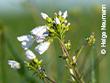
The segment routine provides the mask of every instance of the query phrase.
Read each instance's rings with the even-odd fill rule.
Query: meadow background
[[[95,32],[96,38],[96,44],[91,48],[85,48],[84,53],[83,51],[82,55],[78,61],[79,63],[79,69],[83,69],[83,72],[88,71],[87,73],[84,78],[87,80],[87,83],[110,83],[110,41],[110,36],[109,38],[110,32],[110,8],[110,4],[109,0],[0,0],[0,83],[43,83],[41,80],[34,76],[32,76],[32,72],[27,71],[27,69],[23,68],[21,70],[17,71],[10,68],[7,63],[8,59],[14,59],[22,62],[25,58],[24,52],[22,48],[21,49],[21,45],[17,40],[17,36],[23,35],[24,34],[28,34],[34,27],[45,24],[45,21],[41,18],[40,13],[43,12],[47,13],[48,15],[52,17],[54,12],[58,12],[59,10],[63,11],[67,10],[68,12],[68,20],[71,24],[71,29],[67,34],[66,39],[70,39],[72,43],[72,48],[70,52],[72,54],[80,47],[83,42],[85,37],[89,36],[90,32]],[[71,83],[69,75],[66,69],[64,64],[65,62],[61,59],[59,57],[62,53],[60,49],[59,44],[57,40],[55,40],[51,45],[47,52],[46,52],[42,55],[36,55],[41,58],[42,58],[47,72],[49,76],[53,79],[55,79],[57,83]],[[101,5],[103,2],[107,4],[107,36],[108,34],[107,43],[107,55],[103,57],[103,58],[97,65],[94,58],[99,54],[102,57],[100,54],[101,33],[100,29],[101,23]],[[82,61],[86,60],[86,64],[80,65],[81,61]],[[82,58],[86,53],[89,57]],[[93,72],[89,71],[91,69],[93,69]],[[89,65],[94,64],[91,66]]]

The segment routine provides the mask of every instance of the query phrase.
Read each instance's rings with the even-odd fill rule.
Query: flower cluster
[[[32,30],[30,35],[22,35],[24,36],[17,37],[18,41],[20,41],[22,45],[22,46],[24,49],[25,50],[31,49],[30,48],[34,42],[37,42],[39,45],[35,47],[35,49],[39,54],[43,54],[48,48],[50,44],[50,42],[45,40],[47,39],[46,38],[49,34],[47,28],[49,27],[45,26],[41,26],[37,27]]]
[[[24,61],[24,63],[28,69],[32,70],[38,74],[41,79],[44,79],[46,75],[44,71],[43,69],[42,71],[43,66],[42,64],[42,60],[38,60],[38,59],[34,53],[30,50],[32,45],[33,45],[34,41],[35,42],[38,44],[35,48],[35,52],[36,50],[39,54],[43,54],[48,48],[50,44],[50,43],[47,39],[46,41],[46,37],[50,34],[49,33],[47,29],[49,27],[45,26],[40,26],[35,28],[31,31],[31,32],[30,34],[17,37],[18,41],[20,41],[23,49],[24,49],[26,57],[26,59],[29,61]],[[21,67],[20,68],[20,63],[16,61],[12,60],[9,60],[8,63],[11,67],[11,68],[16,69],[20,69]]]
[[[55,13],[54,18],[50,18],[47,14],[43,13],[41,13],[42,16],[45,21],[46,19],[47,25],[49,28],[48,29],[50,38],[51,37],[55,37],[64,38],[64,33],[69,30],[70,26],[69,28],[70,24],[71,23],[68,23],[67,19],[66,19],[68,15],[66,10],[64,13],[60,11],[57,13]]]
[[[46,75],[43,69],[42,62],[42,60],[38,60],[38,59],[34,53],[32,52],[31,48],[33,44],[35,45],[34,43],[37,43],[35,47],[36,48],[34,48],[37,53],[41,55],[42,54],[48,49],[50,45],[53,40],[53,39],[57,37],[57,38],[62,39],[64,38],[64,33],[69,30],[70,23],[68,23],[67,19],[66,19],[68,15],[66,10],[64,13],[60,11],[59,12],[54,14],[54,18],[50,18],[47,14],[43,13],[41,13],[42,18],[46,21],[46,24],[45,25],[36,27],[30,31],[30,34],[24,35],[17,37],[17,39],[21,44],[21,45],[25,52],[26,58],[28,60],[24,61],[24,63],[26,66],[27,67],[32,70],[33,70],[38,73],[39,73],[39,77],[42,78],[44,78]],[[16,69],[20,69],[21,67],[19,62],[13,60],[9,60],[8,63],[11,67],[11,68]],[[65,43],[66,49],[67,47],[69,51],[70,47],[70,42],[66,42],[68,43]]]
[[[89,46],[90,46],[94,45],[96,41],[95,34],[93,33],[92,32],[90,36],[86,38],[86,40]]]

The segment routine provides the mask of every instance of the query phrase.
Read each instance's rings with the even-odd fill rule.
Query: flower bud
[[[62,16],[65,20],[67,16],[68,16],[67,11],[65,11]]]
[[[42,12],[41,14],[42,18],[46,20],[48,17],[48,15]]]
[[[20,69],[20,63],[19,63],[16,61],[12,60],[8,60],[8,64],[12,67],[10,68],[16,69]]]
[[[60,24],[60,21],[56,16],[55,20],[55,24]]]

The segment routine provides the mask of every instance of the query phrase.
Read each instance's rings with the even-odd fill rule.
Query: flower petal
[[[26,58],[30,60],[32,60],[36,58],[35,54],[30,50],[26,50],[25,55],[26,53]]]
[[[17,37],[18,41],[29,41],[28,36],[26,35],[22,35],[24,36]]]
[[[42,42],[44,43],[40,43],[36,48],[35,46],[35,49],[39,54],[43,54],[49,47],[50,46],[50,42]]]
[[[49,16],[48,15],[42,12],[41,11],[41,15],[43,19],[45,19]]]
[[[17,37],[18,41],[20,41],[22,45],[22,46],[24,49],[25,50],[26,50],[31,47],[32,43],[33,45],[34,40],[33,36],[29,35],[22,35],[24,36]]]
[[[12,60],[8,60],[8,64],[12,67],[10,68],[16,69],[20,69],[20,63],[19,63],[16,61]]]
[[[65,11],[62,16],[64,19],[68,16],[67,11]]]
[[[58,15],[61,16],[62,14],[61,10],[60,12],[59,10]]]
[[[55,24],[60,24],[60,21],[56,16],[55,20]]]
[[[49,32],[48,31],[48,26],[41,26],[34,28],[31,32],[34,36],[35,34],[35,36],[37,43],[43,42],[46,36],[48,36]]]

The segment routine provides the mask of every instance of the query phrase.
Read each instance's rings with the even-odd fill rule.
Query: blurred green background
[[[22,62],[25,58],[24,52],[20,44],[17,40],[17,36],[28,34],[34,27],[45,24],[45,21],[41,18],[40,13],[43,12],[47,13],[49,16],[53,16],[53,12],[58,12],[59,10],[63,11],[67,10],[68,12],[68,20],[71,24],[71,29],[67,34],[66,39],[70,39],[72,44],[72,48],[70,52],[72,54],[80,47],[83,42],[84,38],[88,36],[91,32],[95,32],[96,36],[96,44],[91,48],[85,48],[84,52],[82,53],[82,58],[81,56],[78,62],[79,62],[79,69],[87,72],[84,77],[87,83],[110,83],[110,53],[109,51],[110,47],[109,43],[110,39],[109,35],[110,33],[110,28],[108,28],[110,25],[110,9],[109,4],[110,6],[109,0],[103,0],[102,2],[98,0],[0,0],[0,83],[43,83],[40,79],[35,76],[32,76],[32,72],[27,71],[27,69],[23,68],[21,70],[17,71],[10,68],[7,63],[8,59],[14,59],[20,61],[22,64]],[[71,79],[68,72],[65,67],[65,62],[61,59],[59,57],[62,53],[57,40],[55,40],[51,45],[47,52],[42,55],[38,55],[38,57],[42,58],[45,66],[45,68],[50,78],[55,79],[57,83],[71,83],[70,81]],[[103,58],[100,63],[96,64],[94,63],[96,63],[94,58],[99,54],[101,57],[100,53],[101,33],[100,29],[101,23],[101,5],[103,2],[107,4],[107,36],[108,34],[107,43],[107,55],[103,57]],[[81,61],[83,61],[86,60],[85,64],[81,64]],[[90,57],[83,57],[83,56],[87,54]],[[88,71],[93,68],[93,71]],[[89,65],[94,64],[91,66]]]

